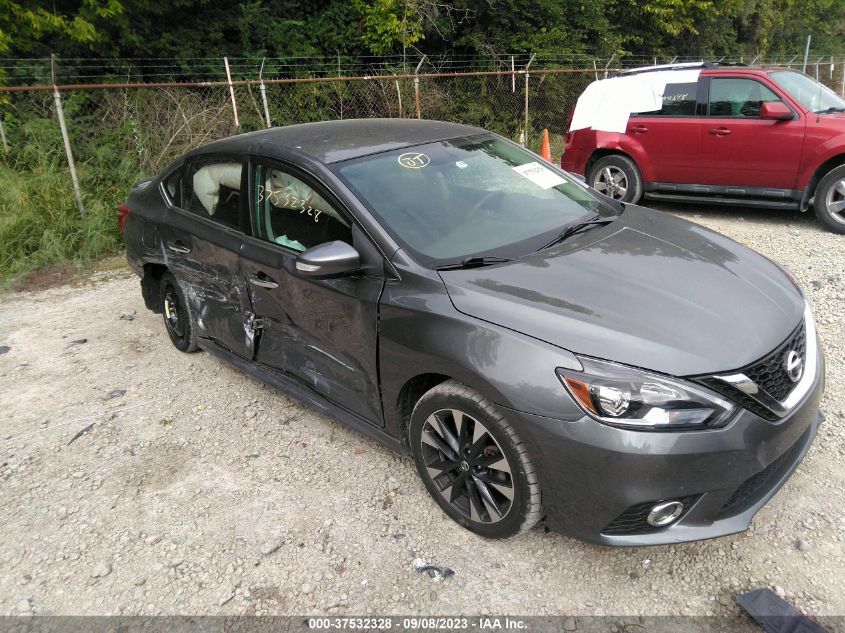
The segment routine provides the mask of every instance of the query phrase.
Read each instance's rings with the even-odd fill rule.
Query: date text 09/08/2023
[[[308,618],[308,629],[317,630],[347,629],[352,630],[360,629],[369,630],[375,629],[384,630],[389,630],[394,628],[407,630],[525,630],[528,626],[524,620],[518,618],[486,616],[476,617],[360,617],[346,617],[334,618],[328,617]]]

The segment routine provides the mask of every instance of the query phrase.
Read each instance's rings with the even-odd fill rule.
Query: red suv
[[[832,231],[845,234],[845,100],[801,72],[777,67],[746,67],[704,63],[633,70],[603,81],[604,97],[585,104],[583,95],[574,114],[583,127],[568,133],[561,167],[567,171],[584,175],[592,188],[619,200],[635,203],[641,199],[732,204],[747,207],[787,208],[806,211],[811,203],[819,219]],[[606,106],[622,108],[624,117],[616,117],[615,127],[592,113]],[[643,86],[654,88],[652,94],[659,109],[645,112],[633,112],[643,104]],[[578,116],[579,109],[593,119],[592,125],[583,128],[584,116]]]

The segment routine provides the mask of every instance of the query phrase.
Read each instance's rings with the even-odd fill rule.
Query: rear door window
[[[241,192],[243,169],[243,163],[238,158],[229,159],[201,160],[192,163],[188,169],[185,184],[186,209],[192,213],[233,229],[241,230]]]
[[[710,92],[708,114],[712,117],[723,117],[752,118],[759,117],[760,108],[763,103],[782,101],[779,97],[770,89],[758,81],[744,78],[725,78],[713,77],[710,83]]]
[[[668,83],[664,92],[661,109],[655,111],[638,113],[641,116],[696,116],[697,93],[698,85],[696,81],[691,83]]]

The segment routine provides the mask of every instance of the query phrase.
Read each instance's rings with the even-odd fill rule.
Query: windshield
[[[824,85],[799,72],[786,70],[771,72],[770,75],[772,79],[808,109],[814,112],[819,112],[831,109],[845,109],[845,101]]]
[[[458,262],[472,256],[491,255],[510,258],[532,252],[547,242],[567,224],[599,214],[612,215],[611,210],[564,174],[521,148],[490,134],[421,145],[343,162],[334,166],[335,171],[397,240],[412,250],[428,265]]]

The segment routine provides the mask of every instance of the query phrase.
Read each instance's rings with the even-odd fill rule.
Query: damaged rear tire
[[[178,281],[170,272],[163,274],[160,285],[160,298],[165,327],[172,342],[176,348],[183,352],[193,352],[198,349],[196,319],[188,301],[185,293]]]

